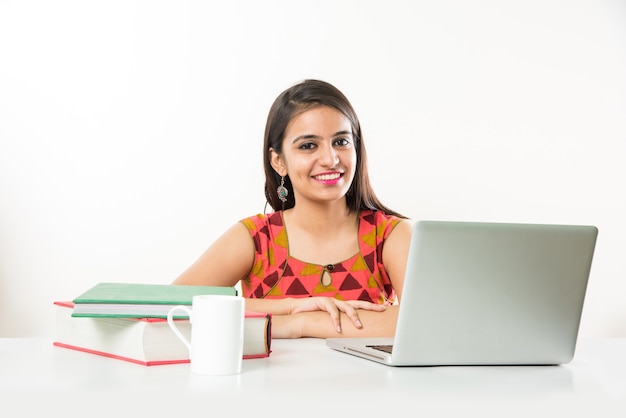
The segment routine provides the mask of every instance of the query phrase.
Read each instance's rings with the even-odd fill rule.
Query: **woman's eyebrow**
[[[292,140],[292,144],[302,140],[315,139],[320,139],[321,137],[317,135],[311,134],[304,134],[298,136]]]
[[[353,132],[344,130],[345,131],[340,131],[334,134],[333,137],[339,136],[352,135],[352,133]]]
[[[303,140],[316,139],[321,139],[322,137],[318,135],[312,134],[304,134],[298,136],[292,140],[292,144],[294,144],[299,141]],[[343,136],[348,135],[352,135],[352,131],[343,130],[345,131],[339,131],[332,135],[332,137]]]

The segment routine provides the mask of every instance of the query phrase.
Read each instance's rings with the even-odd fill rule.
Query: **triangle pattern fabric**
[[[395,292],[381,262],[383,243],[400,219],[376,211],[362,210],[359,215],[359,252],[347,260],[323,265],[309,263],[289,257],[289,243],[281,212],[275,212],[265,215],[258,215],[241,220],[250,232],[255,248],[255,261],[248,277],[242,281],[242,292],[246,297],[267,298],[325,296],[345,300],[362,300],[390,304],[395,301]]]

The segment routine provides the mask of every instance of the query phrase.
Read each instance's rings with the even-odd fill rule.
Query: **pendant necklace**
[[[320,283],[324,286],[330,286],[332,283],[332,278],[331,273],[335,268],[333,264],[329,264],[324,266],[320,277]]]

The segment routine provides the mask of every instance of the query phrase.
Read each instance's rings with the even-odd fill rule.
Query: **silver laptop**
[[[598,231],[595,226],[429,221],[418,221],[414,224],[395,334],[395,338],[329,338],[326,343],[330,348],[393,366],[490,365],[554,365],[568,363],[573,359],[588,280]]]

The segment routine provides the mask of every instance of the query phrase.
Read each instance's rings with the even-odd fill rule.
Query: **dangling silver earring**
[[[288,190],[284,185],[284,176],[281,176],[281,183],[277,190],[278,197],[284,204],[287,200]]]

